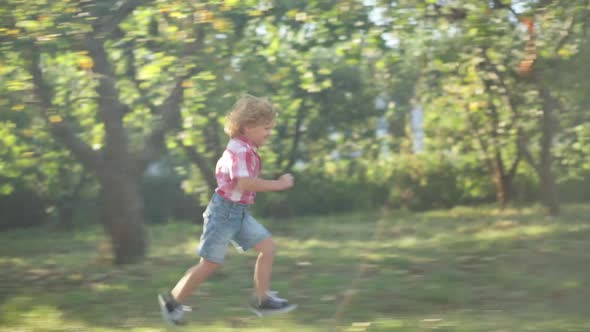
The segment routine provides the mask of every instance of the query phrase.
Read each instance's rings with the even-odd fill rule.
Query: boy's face
[[[244,135],[258,147],[259,147],[265,144],[267,140],[270,136],[275,125],[274,120],[269,123],[252,126],[247,126],[243,128]]]

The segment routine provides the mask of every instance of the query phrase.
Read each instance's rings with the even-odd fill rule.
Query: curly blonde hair
[[[244,126],[256,126],[270,123],[276,118],[276,112],[272,104],[269,100],[249,95],[244,95],[235,104],[229,114],[227,115],[224,130],[226,134],[233,138],[234,137],[240,134]]]

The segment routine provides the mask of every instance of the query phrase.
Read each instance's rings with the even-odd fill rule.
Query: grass
[[[273,233],[280,248],[274,270],[273,287],[301,307],[294,313],[272,318],[257,319],[245,309],[251,287],[253,253],[239,254],[231,249],[224,268],[200,288],[188,304],[195,306],[190,325],[175,329],[179,331],[391,331],[590,331],[590,288],[587,283],[590,278],[590,206],[569,205],[559,218],[544,217],[536,207],[501,211],[486,207],[460,208],[417,214],[397,211],[281,220],[261,220]],[[171,330],[160,319],[155,293],[170,289],[186,269],[198,260],[194,253],[200,233],[200,224],[173,223],[149,227],[151,245],[149,254],[143,263],[113,268],[104,259],[104,235],[99,227],[66,234],[47,228],[0,232],[0,331],[117,331],[154,332]]]

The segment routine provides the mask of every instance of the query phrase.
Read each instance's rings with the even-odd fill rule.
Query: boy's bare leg
[[[175,301],[180,304],[185,303],[188,298],[198,287],[204,281],[222,265],[217,263],[201,259],[200,263],[189,269],[176,285],[172,291],[171,294]]]
[[[269,289],[273,263],[276,252],[276,246],[274,242],[271,238],[267,238],[256,245],[254,249],[259,252],[256,263],[254,273],[254,284],[258,298],[265,298]]]

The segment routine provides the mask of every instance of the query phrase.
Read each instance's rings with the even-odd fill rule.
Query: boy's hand
[[[291,188],[294,184],[294,178],[291,174],[287,173],[288,174],[284,174],[279,177],[278,180],[281,185],[282,189],[283,190]]]

